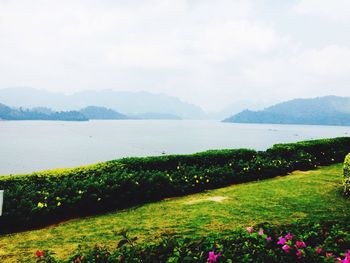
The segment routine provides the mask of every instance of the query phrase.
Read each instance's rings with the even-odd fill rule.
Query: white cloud
[[[108,64],[116,68],[125,69],[130,68],[163,69],[169,69],[182,67],[182,55],[177,53],[176,48],[172,47],[168,47],[165,45],[160,45],[160,43],[154,42],[148,42],[143,41],[142,43],[135,43],[131,42],[113,46],[110,50],[108,50],[106,55]]]
[[[257,60],[242,68],[242,76],[246,81],[254,84],[255,85],[265,86],[270,86],[271,88],[275,88],[276,84],[280,87],[287,84],[291,82],[293,72],[291,69],[287,58],[282,59],[282,58],[272,58],[267,59],[266,58],[259,60]]]
[[[0,55],[7,59],[6,64],[18,69],[18,65],[29,70],[53,66],[57,71],[72,67],[85,69],[104,68],[108,70],[132,69],[179,68],[198,65],[202,63],[201,59],[224,61],[236,56],[242,56],[248,52],[264,53],[270,51],[280,43],[280,37],[273,29],[261,22],[247,20],[253,13],[252,1],[248,0],[222,0],[219,4],[209,0],[180,0],[176,1],[166,0],[154,0],[146,2],[140,1],[131,2],[123,1],[111,1],[104,5],[87,2],[73,1],[41,2],[28,1],[21,5],[19,1],[7,2],[0,2],[0,37]]]
[[[252,0],[151,0],[147,1],[113,0],[96,1],[70,0],[52,1],[34,0],[0,1],[0,88],[11,86],[25,86],[70,92],[87,89],[101,89],[142,90],[167,93],[198,104],[206,109],[215,110],[235,100],[249,100],[252,95],[268,100],[307,95],[315,92],[315,87],[330,92],[327,85],[335,82],[334,93],[349,95],[345,88],[349,82],[349,50],[348,39],[341,36],[347,33],[338,28],[318,28],[318,22],[311,21],[308,16],[319,16],[318,20],[329,21],[329,18],[340,21],[347,21],[350,2],[338,0],[300,0],[291,13],[291,4],[280,7],[284,2]],[[326,39],[331,29],[339,34],[332,34],[332,44],[322,42],[316,47],[312,39]],[[313,36],[303,27],[304,18],[311,25]]]
[[[172,66],[178,64],[183,54],[191,56],[196,53],[196,49],[207,51],[212,57],[219,56],[214,53],[222,53],[222,45],[231,45],[238,52],[247,45],[252,49],[264,49],[265,47],[254,43],[254,35],[263,35],[264,39],[262,45],[269,45],[275,36],[269,30],[247,22],[238,22],[234,20],[248,15],[251,10],[250,1],[237,0],[233,1],[223,0],[221,4],[216,4],[208,0],[199,1],[187,0],[153,0],[148,2],[140,1],[128,3],[123,1],[109,2],[105,5],[94,4],[76,1],[42,2],[26,1],[23,6],[19,1],[0,3],[0,33],[1,39],[0,46],[3,52],[13,56],[15,64],[24,58],[38,60],[46,64],[51,62],[64,63],[76,63],[75,57],[82,58],[96,62],[96,56],[101,60],[105,57],[107,65],[114,59],[119,68],[125,65],[128,69],[133,66],[137,68]]]
[[[245,20],[240,20],[236,21],[223,22],[205,25],[197,30],[198,35],[194,40],[194,52],[198,52],[206,58],[217,60],[227,60],[239,56],[251,55],[251,52],[256,53],[264,53],[269,52],[284,42],[283,38],[271,28],[257,22],[252,22]]]
[[[325,17],[338,21],[345,21],[350,22],[349,9],[350,11],[350,1],[346,0],[300,0],[295,8],[298,13],[304,15],[310,15],[314,16]]]
[[[304,70],[308,73],[315,74],[324,77],[335,77],[350,76],[350,48],[344,47],[340,47],[336,45],[332,45],[320,49],[307,51],[293,58],[292,61],[300,68]]]

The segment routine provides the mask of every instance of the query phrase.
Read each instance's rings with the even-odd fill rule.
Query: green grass
[[[48,249],[57,253],[57,256],[61,258],[71,254],[77,248],[78,244],[88,245],[101,244],[115,246],[118,240],[114,232],[124,228],[129,228],[131,236],[138,236],[141,240],[153,238],[164,232],[175,232],[179,234],[193,237],[217,233],[264,222],[279,224],[291,223],[296,221],[315,222],[322,220],[344,220],[350,213],[350,200],[341,197],[342,165],[340,164],[304,172],[297,171],[290,175],[261,181],[241,184],[197,194],[165,200],[122,211],[118,211],[102,215],[71,220],[39,230],[29,231],[0,237],[0,262],[17,262],[22,258],[27,262],[34,259],[34,252],[38,249]],[[206,198],[212,198],[225,197],[221,202],[206,200]]]

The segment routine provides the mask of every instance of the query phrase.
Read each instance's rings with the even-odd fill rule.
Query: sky
[[[330,95],[350,96],[350,0],[146,0],[51,0],[0,0],[0,88],[17,87],[28,87],[70,93],[85,90],[101,90],[108,89],[130,91],[146,91],[171,95],[200,106],[207,111],[218,111],[232,104],[245,102],[249,105],[267,105],[294,98]]]

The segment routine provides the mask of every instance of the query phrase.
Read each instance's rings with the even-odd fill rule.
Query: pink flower
[[[277,244],[284,245],[287,241],[285,238],[281,237],[280,237],[277,243]]]
[[[285,234],[285,238],[288,240],[292,240],[293,238],[293,234],[292,236],[289,232],[286,236]]]
[[[296,247],[297,249],[301,248],[305,248],[306,246],[305,242],[301,241],[296,241]]]
[[[301,250],[298,249],[296,253],[296,255],[298,259],[302,258],[302,254],[303,255]]]
[[[329,257],[333,257],[333,254],[331,253],[326,253],[326,257],[329,258]]]
[[[342,263],[350,263],[350,250],[348,250],[345,254],[345,258],[342,260],[339,261]]]
[[[208,263],[211,263],[216,262],[218,257],[220,257],[220,253],[219,253],[215,255],[214,251],[211,251],[209,252]]]
[[[44,255],[44,251],[37,250],[36,253],[35,252],[37,258],[43,257]]]
[[[247,227],[246,229],[248,233],[252,234],[254,232],[254,228],[252,227]]]
[[[321,247],[317,247],[315,251],[317,253],[315,254],[320,254],[322,252],[322,248]]]
[[[345,257],[350,258],[350,249],[345,253]]]
[[[264,236],[264,231],[265,230],[261,229],[258,231],[258,235],[262,236],[263,234]]]
[[[290,251],[290,246],[289,245],[285,245],[282,247],[282,251],[283,250],[287,253],[291,252]]]
[[[266,236],[266,241],[271,241],[272,239],[269,235],[267,238]]]

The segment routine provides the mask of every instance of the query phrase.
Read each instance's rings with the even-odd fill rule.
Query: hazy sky
[[[124,0],[60,0],[54,1],[32,0],[0,0],[0,88],[25,86],[69,93],[86,89],[110,89],[136,91],[141,90],[172,95],[196,104],[208,111],[219,110],[229,104],[240,100],[272,102],[298,97],[311,97],[331,94],[350,96],[350,0],[344,0]]]

